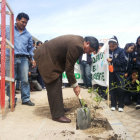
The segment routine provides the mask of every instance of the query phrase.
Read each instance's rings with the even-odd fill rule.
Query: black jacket
[[[126,62],[125,57],[124,50],[122,48],[118,47],[112,52],[113,51],[109,50],[109,57],[112,58],[112,62],[114,70],[114,72],[125,72],[126,68],[127,60]]]
[[[129,76],[130,75],[133,69],[133,57],[134,57],[132,53],[127,53],[124,49],[125,59],[127,63],[126,64],[126,74],[127,72]]]

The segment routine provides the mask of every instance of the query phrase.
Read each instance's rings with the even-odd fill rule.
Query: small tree
[[[126,80],[123,75],[122,77],[121,75],[121,77],[124,81],[123,82],[125,83],[123,86],[122,82],[120,82],[120,86],[119,84],[118,86],[116,82],[112,83],[111,82],[112,88],[109,89],[108,87],[105,91],[104,89],[103,92],[107,95],[109,94],[111,90],[113,90],[117,88],[120,88],[124,90],[124,91],[133,92],[140,92],[140,81],[138,80],[133,81],[136,82],[137,86],[136,84],[136,89],[131,89],[134,88],[130,86],[131,84],[131,82]],[[88,94],[89,93],[91,94],[90,99],[91,97],[91,100],[96,102],[96,104],[94,107],[92,103],[92,107],[94,110],[94,118],[96,115],[96,111],[99,107],[100,104],[103,99],[98,93],[99,88],[95,89],[91,88],[93,89],[88,90]],[[95,95],[93,98],[93,94]],[[127,87],[129,88],[124,88]]]

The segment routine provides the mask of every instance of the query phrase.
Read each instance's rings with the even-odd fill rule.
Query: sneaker
[[[111,107],[111,111],[115,111],[116,110],[115,107]]]
[[[136,106],[136,109],[140,109],[140,105],[138,103]]]
[[[62,86],[62,89],[66,88],[64,87],[66,86]]]
[[[123,108],[118,108],[119,113],[120,112],[123,112]]]

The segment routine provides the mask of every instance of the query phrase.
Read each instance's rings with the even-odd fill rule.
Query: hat
[[[116,36],[113,36],[113,37],[109,39],[109,43],[112,42],[113,42],[118,44],[118,40]]]

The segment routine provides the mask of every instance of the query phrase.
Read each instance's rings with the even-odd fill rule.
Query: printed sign
[[[80,66],[78,62],[75,64],[75,68],[74,71],[75,77],[78,83],[83,83],[83,80],[81,74]],[[63,84],[64,83],[68,83],[67,77],[65,71],[62,75]]]
[[[107,58],[109,58],[109,51],[108,40],[105,44],[100,50],[97,54],[92,56],[92,64],[91,68],[92,78],[92,83],[93,85],[96,84],[104,86],[108,86],[109,82],[109,74],[108,65]]]

